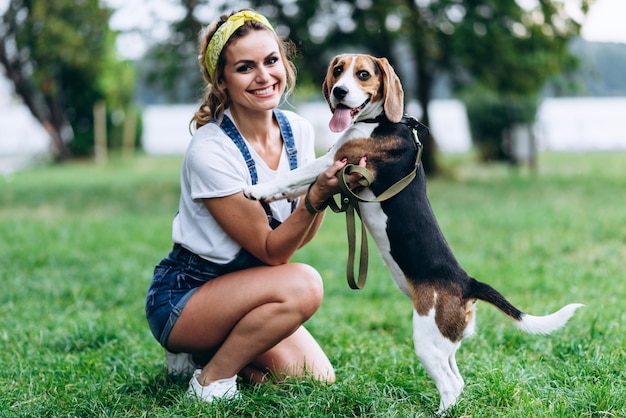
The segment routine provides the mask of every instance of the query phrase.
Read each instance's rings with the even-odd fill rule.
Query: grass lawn
[[[0,178],[0,361],[0,417],[55,417],[431,417],[439,402],[437,391],[413,353],[411,338],[411,303],[395,287],[372,243],[367,287],[361,291],[350,290],[345,282],[346,244],[344,215],[329,213],[317,238],[295,257],[321,270],[327,290],[323,305],[307,325],[326,350],[336,368],[338,382],[330,387],[305,380],[243,388],[241,402],[204,405],[186,399],[187,381],[166,374],[164,352],[150,334],[142,309],[153,266],[171,248],[170,225],[178,203],[178,174],[181,158],[138,158],[131,161],[114,161],[103,167],[82,163],[33,169]],[[626,275],[626,154],[596,154],[542,154],[537,175],[500,166],[480,166],[467,156],[444,156],[442,160],[451,175],[429,181],[429,196],[447,239],[466,271],[497,288],[522,310],[540,316],[571,302],[585,303],[565,328],[550,336],[527,336],[493,307],[479,302],[477,336],[465,341],[456,356],[467,385],[458,404],[447,413],[452,417],[626,417],[625,325]]]

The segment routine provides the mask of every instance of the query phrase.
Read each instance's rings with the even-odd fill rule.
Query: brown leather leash
[[[373,174],[368,170],[357,165],[348,164],[338,173],[339,183],[341,194],[341,206],[337,205],[334,198],[329,199],[328,205],[333,212],[337,213],[342,212],[346,212],[346,222],[348,245],[348,255],[346,275],[348,283],[351,289],[362,289],[365,285],[368,267],[368,240],[367,233],[360,215],[359,202],[361,198],[352,191],[348,184],[348,176],[354,172],[358,172],[363,176],[358,182],[360,187],[367,187],[373,182],[374,178]],[[361,220],[361,245],[359,263],[358,278],[355,282],[354,266],[355,264],[356,244],[356,229],[355,210]]]
[[[349,176],[353,173],[359,173],[362,177],[358,180],[359,187],[367,187],[373,183],[374,175],[364,167],[352,164],[348,164],[338,172],[339,184],[341,192],[341,205],[337,204],[333,198],[329,199],[328,205],[334,213],[346,212],[346,221],[348,244],[347,279],[348,284],[351,289],[363,289],[366,282],[368,266],[368,237],[360,213],[359,203],[381,202],[389,199],[397,194],[407,187],[416,176],[421,158],[423,146],[417,137],[417,129],[413,128],[417,151],[416,160],[412,171],[375,198],[369,199],[364,198],[355,193],[349,186]],[[358,273],[355,281],[355,274],[354,270],[356,249],[356,227],[355,210],[361,221],[361,243]]]

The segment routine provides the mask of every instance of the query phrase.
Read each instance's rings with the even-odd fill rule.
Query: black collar
[[[419,135],[429,135],[430,133],[429,128],[425,125],[415,118],[405,113],[399,122],[406,125],[415,132]],[[379,123],[389,121],[384,113],[376,117],[362,120],[358,122],[369,123]]]
[[[369,123],[380,123],[388,120],[384,113],[374,118],[372,118],[361,120],[358,122]]]

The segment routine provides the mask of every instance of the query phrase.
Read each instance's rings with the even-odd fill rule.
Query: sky
[[[583,38],[590,41],[605,42],[615,42],[626,43],[626,24],[624,23],[626,19],[626,0],[597,0],[588,13],[583,24],[582,33]]]

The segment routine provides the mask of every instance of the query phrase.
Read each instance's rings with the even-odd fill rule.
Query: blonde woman
[[[174,249],[157,266],[147,295],[146,310],[149,325],[155,337],[166,350],[169,371],[192,374],[189,386],[189,395],[204,401],[238,396],[237,376],[248,382],[261,383],[270,374],[276,378],[310,376],[326,382],[335,381],[334,370],[324,351],[303,325],[317,310],[322,302],[323,288],[320,274],[309,265],[289,262],[296,250],[311,240],[321,224],[323,213],[316,212],[338,189],[336,174],[346,163],[339,160],[317,179],[307,194],[309,210],[301,199],[296,203],[281,201],[264,204],[246,199],[240,191],[244,186],[288,175],[290,170],[315,158],[312,126],[294,112],[276,110],[283,96],[292,90],[296,71],[287,56],[289,44],[279,39],[267,19],[251,10],[244,10],[221,18],[208,27],[202,42],[199,61],[207,86],[207,95],[192,121],[196,129],[183,161],[179,210],[173,222]]]

